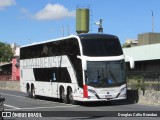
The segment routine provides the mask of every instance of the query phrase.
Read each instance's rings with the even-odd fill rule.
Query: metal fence
[[[130,87],[132,89],[136,89],[147,90],[151,90],[160,91],[160,70],[155,70],[157,71],[133,71],[127,72],[127,79],[128,87]]]

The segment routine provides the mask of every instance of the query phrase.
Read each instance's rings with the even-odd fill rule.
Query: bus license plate
[[[111,98],[113,96],[111,95],[106,95],[103,97],[107,98]]]

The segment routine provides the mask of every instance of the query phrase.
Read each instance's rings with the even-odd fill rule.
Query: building
[[[127,48],[123,48],[123,50],[124,54],[133,58],[135,62],[135,68],[136,69],[132,70],[128,68],[129,71],[137,71],[141,72],[154,71],[160,71],[160,54],[158,50],[160,47],[160,43],[156,43],[158,44],[152,44],[148,45],[138,46]],[[129,62],[127,58],[126,61],[127,62]]]
[[[135,62],[135,69],[133,70],[138,71],[151,71],[160,69],[160,55],[158,51],[158,50],[160,47],[160,33],[142,33],[144,34],[139,34],[138,37],[138,46],[133,46],[125,48],[123,48],[124,54],[133,58]],[[128,62],[127,58],[126,61],[127,62]],[[129,41],[131,41],[130,39]]]
[[[136,76],[142,76],[143,80],[146,84],[145,84],[149,89],[149,87],[155,90],[160,90],[160,54],[159,50],[160,46],[160,33],[145,33],[143,34],[139,34],[138,37],[138,46],[130,47],[123,48],[124,55],[132,57],[135,62],[135,67],[134,69],[130,69],[129,64],[129,60],[125,58],[127,70],[127,76],[133,75]]]
[[[7,63],[1,63],[0,66],[0,80],[20,80],[20,72],[18,64],[19,54],[20,50],[20,46],[18,46],[14,43],[11,45],[12,51],[14,54],[14,55],[11,62]]]
[[[16,45],[17,46],[13,48],[15,48],[13,52],[14,52],[14,56],[11,63],[12,63],[12,78],[10,79],[15,80],[20,80],[20,75],[19,62],[20,48],[20,47]]]
[[[141,34],[138,35],[138,46],[152,44],[160,43],[160,33],[156,33],[150,32],[149,33],[145,33]]]
[[[0,67],[0,80],[11,80],[12,73],[12,69],[10,68],[12,68],[12,64],[10,63],[6,63],[2,64],[1,62]]]

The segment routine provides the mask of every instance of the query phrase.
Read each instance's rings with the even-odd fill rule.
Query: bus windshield
[[[85,81],[88,86],[97,87],[109,87],[118,86],[124,84],[126,80],[125,73],[125,64],[124,60],[120,60],[122,61],[88,61],[87,64],[87,70],[85,72],[85,80],[87,81]]]

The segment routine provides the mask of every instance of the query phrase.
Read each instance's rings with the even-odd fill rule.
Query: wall
[[[143,104],[156,105],[160,106],[160,91],[146,90],[144,95],[143,96],[143,91],[139,91],[139,96],[140,100],[139,98],[139,103]]]
[[[4,89],[16,91],[20,91],[20,82],[18,81],[0,81],[0,89]]]

